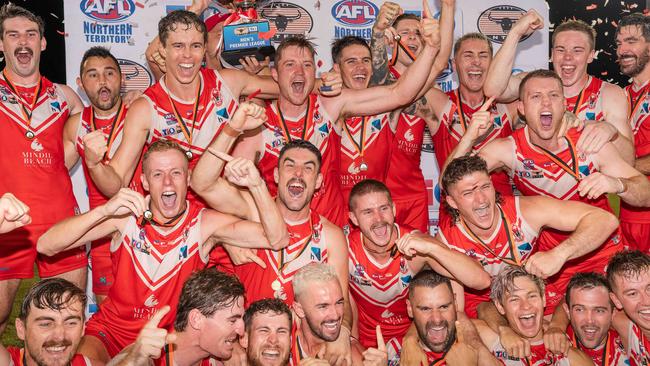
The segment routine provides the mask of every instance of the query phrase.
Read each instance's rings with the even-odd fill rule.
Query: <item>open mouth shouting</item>
[[[298,198],[302,196],[302,195],[305,191],[306,187],[306,184],[302,179],[298,178],[293,178],[288,182],[287,187],[288,192],[290,197],[294,198]]]
[[[30,63],[33,57],[33,52],[34,51],[29,48],[25,47],[21,47],[17,49],[16,49],[14,53],[14,55],[19,64],[21,64],[25,65]]]
[[[177,200],[177,196],[176,192],[172,191],[166,191],[161,194],[162,209],[166,211],[167,210],[171,210],[175,208]]]
[[[552,128],[553,121],[553,117],[552,112],[548,111],[544,111],[540,113],[540,124],[542,128],[548,130]]]
[[[535,336],[539,331],[539,325],[538,318],[537,314],[533,313],[529,313],[521,315],[517,318],[519,326],[521,333],[529,337]]]

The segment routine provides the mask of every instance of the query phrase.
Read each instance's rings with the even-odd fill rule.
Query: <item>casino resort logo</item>
[[[493,42],[500,44],[504,42],[507,35],[510,31],[517,20],[521,18],[526,12],[524,9],[511,5],[498,5],[489,8],[482,12],[477,21],[477,27],[480,32]],[[531,36],[527,35],[520,40],[520,42]]]
[[[133,61],[125,59],[117,59],[120,66],[121,72],[125,78],[125,82],[123,83],[121,92],[125,93],[132,90],[143,90],[152,85],[154,79],[151,73],[142,65]]]
[[[334,38],[338,39],[349,35],[361,37],[369,40],[371,36],[371,28],[374,23],[379,12],[378,8],[372,1],[360,0],[342,0],[335,3],[331,9],[331,16],[335,19],[336,23],[334,27]]]
[[[313,27],[313,20],[311,15],[302,7],[292,3],[279,1],[277,2],[272,2],[267,5],[262,7],[258,12],[261,17],[268,20],[272,30],[276,31],[275,35],[271,40],[275,43],[279,43],[286,38],[295,35],[305,35],[311,31]]]
[[[81,0],[80,5],[81,12],[89,19],[83,22],[83,34],[87,43],[96,43],[103,44],[107,43],[118,44],[133,44],[133,25],[126,21],[135,13],[136,7],[134,0]]]

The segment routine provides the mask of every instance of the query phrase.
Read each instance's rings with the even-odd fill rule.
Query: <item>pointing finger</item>
[[[423,0],[423,13],[422,18],[425,19],[423,18],[433,19],[432,11],[431,11],[427,0]]]
[[[381,326],[379,324],[376,326],[376,330],[377,346],[378,350],[382,351],[386,351],[386,346],[383,335],[381,330]]]
[[[145,328],[158,328],[158,326],[160,322],[163,318],[170,310],[170,306],[166,305],[165,305],[156,312],[147,323],[146,322]]]
[[[493,97],[488,98],[478,111],[486,111],[490,108],[496,97],[495,96],[491,96]]]

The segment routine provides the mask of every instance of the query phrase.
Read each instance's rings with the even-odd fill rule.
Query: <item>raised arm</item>
[[[95,208],[83,214],[70,217],[54,225],[37,240],[37,252],[50,256],[66,250],[81,246],[87,242],[111,235],[120,230],[128,216],[133,215],[140,217],[146,209],[144,197],[139,193],[124,187],[106,203]]]
[[[544,228],[551,228],[567,232],[572,232],[570,236],[555,247],[547,251],[534,253],[526,262],[525,267],[528,272],[543,278],[547,278],[558,272],[567,261],[580,257],[598,249],[618,226],[618,221],[614,215],[597,207],[580,202],[559,200],[541,196],[529,196],[519,198],[519,204],[524,216],[535,231]]]
[[[624,91],[619,86],[611,84],[605,83],[603,90],[603,106],[604,120],[614,126],[617,131],[617,136],[611,141],[619,152],[622,158],[629,164],[633,165],[635,155],[632,129],[628,119],[629,109],[629,105]]]
[[[403,11],[398,3],[387,1],[382,4],[375,22],[372,28],[372,33],[370,45],[372,60],[372,73],[370,85],[386,85],[392,82],[389,76],[389,63],[386,43],[387,31],[391,26],[396,17],[400,15]]]
[[[508,34],[504,42],[492,61],[489,68],[483,88],[485,95],[497,97],[499,101],[507,102],[518,99],[518,92],[521,76],[512,76],[512,71],[518,43],[522,37],[544,27],[544,19],[534,10],[530,10],[516,22]]]

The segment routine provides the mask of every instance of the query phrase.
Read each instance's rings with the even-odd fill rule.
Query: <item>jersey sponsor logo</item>
[[[165,121],[166,124],[169,125],[178,126],[177,123],[178,122],[176,118],[173,113],[168,113],[162,116]]]
[[[118,58],[118,63],[120,66],[121,73],[125,80],[121,88],[121,92],[124,93],[134,90],[144,90],[153,84],[154,78],[147,68],[141,64],[131,60]]]
[[[268,20],[271,27],[271,31],[275,31],[275,35],[272,37],[271,41],[277,44],[286,38],[295,35],[303,35],[311,32],[313,25],[313,21],[312,17],[308,11],[302,7],[293,3],[281,1],[272,1],[258,10],[261,17]]]
[[[349,26],[365,26],[373,24],[378,13],[378,7],[373,2],[362,0],[343,0],[334,4],[331,10],[332,16],[338,23]]]
[[[50,108],[53,113],[57,113],[61,112],[61,106],[59,102],[57,101],[52,101],[50,104]]]
[[[532,179],[536,179],[543,178],[544,176],[541,170],[532,170],[530,171],[516,171],[516,174],[521,178]]]
[[[510,31],[515,23],[527,12],[523,9],[512,5],[496,5],[484,10],[477,19],[477,27],[480,33],[484,34],[489,39],[493,42],[500,44],[504,42],[507,35]],[[530,37],[530,33],[529,35],[522,37],[519,42],[522,42]]]
[[[524,169],[528,170],[532,170],[536,167],[535,166],[534,160],[530,159],[524,159],[522,162]]]
[[[92,20],[110,23],[111,22],[118,22],[126,19],[135,13],[135,4],[133,0],[82,0],[80,3],[80,8],[83,13]]]
[[[414,135],[411,129],[409,128],[404,134],[404,139],[409,142],[412,142],[414,139]]]
[[[582,178],[586,177],[590,175],[590,170],[588,165],[580,165],[579,168],[580,175]]]
[[[157,306],[158,304],[159,303],[154,294],[152,294],[144,301],[144,305],[147,307],[151,308]]]
[[[381,315],[382,318],[389,318],[395,315],[396,314],[392,313],[389,309],[387,309],[383,311]]]
[[[172,126],[174,127],[165,128],[161,130],[161,134],[165,137],[168,136],[175,135],[182,132],[182,131],[179,126]]]
[[[34,138],[30,145],[30,147],[33,151],[38,152],[40,152],[44,150],[44,148],[37,138]]]
[[[179,254],[178,259],[180,260],[189,258],[188,257],[188,247],[189,246],[185,245],[179,248]]]

